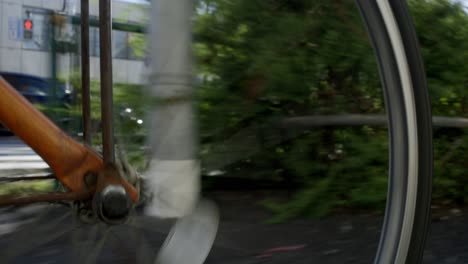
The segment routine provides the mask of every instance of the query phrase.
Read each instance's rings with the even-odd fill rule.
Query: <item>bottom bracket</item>
[[[93,199],[93,208],[97,216],[103,221],[109,224],[118,224],[122,223],[126,221],[130,213],[132,205],[131,201],[125,190],[122,186],[118,185],[108,185],[99,192],[96,193]]]

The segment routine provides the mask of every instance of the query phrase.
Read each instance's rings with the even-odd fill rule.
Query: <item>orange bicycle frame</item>
[[[120,177],[113,176],[109,176],[109,173],[102,173],[106,167],[101,156],[88,147],[83,145],[70,137],[59,128],[20,94],[7,82],[2,78],[0,78],[0,122],[8,128],[34,150],[51,168],[55,176],[71,193],[77,195],[71,197],[84,197],[92,195],[96,190],[96,185],[90,186],[85,183],[85,176],[91,174],[99,178],[98,182],[111,182],[120,184],[125,188],[129,196],[134,203],[138,200],[138,192],[132,185]]]

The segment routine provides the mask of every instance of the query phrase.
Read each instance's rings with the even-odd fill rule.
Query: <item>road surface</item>
[[[317,263],[321,264],[336,263],[363,264],[372,263],[381,224],[381,217],[377,215],[353,214],[332,216],[319,220],[300,220],[274,225],[265,224],[264,220],[268,219],[268,214],[256,204],[248,194],[217,194],[213,197],[221,207],[221,223],[215,246],[205,264],[306,264]],[[58,235],[56,239],[44,245],[33,246],[31,250],[24,253],[14,263],[20,264],[61,263],[82,263],[84,257],[91,256],[92,249],[97,247],[99,238],[103,237],[103,231],[97,236],[91,226],[80,227],[81,233],[70,232],[59,235],[71,222],[67,221],[56,222],[66,209],[47,213],[42,223],[36,224],[34,230],[21,237],[15,230],[18,226],[10,225],[9,231],[0,237],[0,259],[17,247],[11,244],[12,239],[20,237],[19,247]],[[137,263],[136,256],[138,251],[153,257],[166,235],[168,225],[143,216],[136,216],[132,222],[124,226],[113,226],[96,263],[111,263],[116,264]],[[468,252],[466,248],[468,241],[468,209],[444,211],[434,218],[424,257],[423,264],[433,264],[468,263]],[[32,215],[36,215],[41,208],[33,207],[16,211],[0,212],[0,223],[27,221]],[[46,233],[39,230],[43,227],[50,229]],[[142,237],[146,238],[146,244],[140,243]],[[78,252],[72,251],[78,247]],[[80,258],[75,257],[79,254]]]
[[[298,220],[275,225],[264,224],[271,215],[258,205],[259,197],[250,193],[230,193],[208,194],[217,202],[221,209],[221,223],[215,246],[205,264],[259,264],[264,263],[283,264],[371,263],[377,244],[382,217],[377,215],[352,214],[332,216],[319,220]],[[73,228],[72,219],[56,222],[68,209],[63,207],[57,210],[47,211],[41,223],[35,224],[33,229],[18,239],[18,231],[47,208],[42,205],[34,205],[12,210],[8,208],[0,209],[0,259],[4,259],[8,252],[57,235],[56,239],[44,244],[40,244],[25,252],[14,263],[22,264],[59,263],[82,263],[83,257],[90,256],[90,250],[97,245],[102,232],[97,235],[92,226],[81,226],[78,232],[68,232],[60,235],[61,230]],[[137,263],[136,256],[143,251],[147,255],[155,256],[168,231],[168,225],[143,216],[137,216],[131,225],[112,227],[112,233],[103,247],[97,263]],[[468,209],[444,209],[434,215],[423,263],[432,264],[468,263]],[[27,146],[15,137],[0,137],[0,177],[44,172],[48,170],[47,164]],[[143,236],[147,242],[145,247],[139,241]],[[74,248],[80,249],[77,254]],[[13,245],[12,240],[18,244]]]
[[[0,136],[0,177],[11,176],[15,176],[27,174],[43,173],[49,170],[49,166],[43,161],[41,157],[36,154],[32,149],[19,139],[17,137],[9,136]]]

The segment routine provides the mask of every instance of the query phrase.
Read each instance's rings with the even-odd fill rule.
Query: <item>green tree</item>
[[[468,81],[468,43],[468,16],[461,3],[444,0],[434,0],[430,1],[412,0],[410,6],[418,33],[426,68],[429,86],[431,93],[433,110],[434,114],[453,115],[461,115],[468,111],[467,100],[468,91],[467,87]]]
[[[374,56],[358,13],[352,1],[260,0],[200,0],[195,22],[195,49],[198,73],[204,76],[198,90],[202,139],[208,155],[215,145],[253,124],[265,124],[266,120],[282,117],[327,113],[380,113],[384,111],[379,78]],[[368,206],[375,208],[384,203],[386,186],[386,161],[387,146],[380,143],[389,141],[384,130],[365,127],[361,129],[317,130],[304,133],[296,131],[279,145],[265,146],[249,159],[250,163],[241,165],[254,170],[253,174],[273,178],[279,173],[280,178],[291,177],[305,185],[292,201],[282,205],[269,206],[281,213],[277,219],[303,214],[319,215],[336,206]],[[468,17],[461,4],[446,0],[410,0],[409,4],[419,36],[426,67],[434,114],[442,115],[462,115],[467,113],[466,98],[468,42]],[[436,181],[435,197],[447,201],[464,200],[466,184],[460,184],[467,165],[457,154],[466,148],[466,136],[457,132],[448,135],[445,130],[436,133],[436,152],[443,156],[436,156]],[[268,130],[270,134],[278,134],[278,130]]]
[[[241,175],[253,178],[266,178],[276,181],[290,181],[301,184],[303,188],[288,203],[265,203],[279,213],[275,221],[298,215],[321,215],[334,208],[342,206],[353,207],[380,208],[385,201],[388,138],[384,129],[366,127],[354,129],[318,129],[311,131],[286,131],[271,127],[269,121],[285,117],[318,114],[357,113],[371,114],[384,112],[381,85],[374,56],[357,10],[352,1],[264,0],[201,0],[198,4],[194,19],[194,50],[196,57],[196,73],[200,81],[197,87],[197,102],[202,144],[202,157],[205,162],[213,157],[225,160],[227,155],[241,157],[225,168],[230,173],[241,168]],[[409,4],[421,44],[433,106],[433,113],[439,115],[463,115],[467,113],[468,41],[468,17],[461,4],[447,0],[410,0]],[[468,183],[464,178],[467,165],[463,158],[468,142],[466,134],[456,130],[444,129],[435,131],[435,179],[434,198],[443,203],[465,202]],[[146,41],[143,35],[132,43],[143,54]],[[255,144],[245,144],[253,137],[258,139]],[[245,152],[249,146],[256,149]],[[242,154],[232,154],[242,150]]]
[[[253,124],[264,124],[266,120],[290,116],[337,113],[383,113],[381,89],[375,59],[356,7],[350,1],[254,1],[250,0],[230,1],[218,0],[201,2],[195,25],[196,44],[195,48],[199,71],[210,81],[203,81],[199,89],[200,117],[204,143],[215,145]],[[302,214],[321,215],[335,206],[362,204],[375,205],[385,201],[385,190],[367,196],[361,185],[366,182],[380,190],[385,186],[385,147],[379,142],[386,142],[386,133],[368,128],[363,129],[325,130],[294,133],[260,149],[251,159],[250,170],[253,178],[259,174],[270,178],[296,182],[305,186],[291,201],[282,205],[268,206],[281,212],[277,219]],[[378,140],[365,144],[364,138],[371,136]],[[277,134],[282,132],[272,129],[268,134]],[[370,167],[365,173],[360,172],[363,166]]]

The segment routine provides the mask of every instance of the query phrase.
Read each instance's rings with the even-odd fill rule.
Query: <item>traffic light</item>
[[[31,40],[33,36],[33,21],[30,19],[25,19],[23,25],[24,31],[23,29],[24,34],[23,35],[24,39],[29,40]]]

